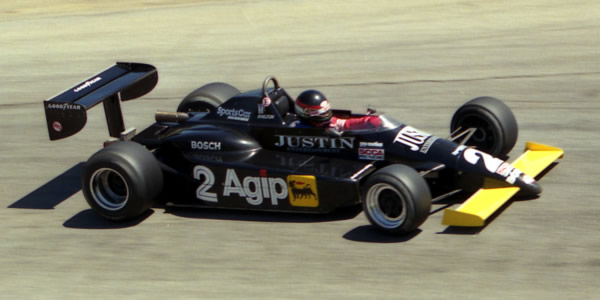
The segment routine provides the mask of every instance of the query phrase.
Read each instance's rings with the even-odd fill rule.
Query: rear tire
[[[195,90],[189,94],[182,100],[177,109],[177,112],[209,112],[232,97],[240,93],[241,92],[234,87],[225,83],[216,82],[205,85]]]
[[[90,207],[102,216],[108,219],[118,221],[131,219],[139,216],[151,208],[157,195],[161,192],[163,184],[163,175],[158,162],[152,153],[142,146],[133,142],[118,142],[99,151],[90,157],[83,169],[82,184],[82,191]]]
[[[505,157],[513,149],[518,137],[518,126],[514,115],[508,106],[498,99],[490,97],[479,97],[467,102],[458,109],[453,116],[450,127],[450,131],[453,132],[460,127],[464,129],[469,128],[477,128],[472,137],[465,144],[469,146],[474,146],[479,150],[496,157]]]
[[[413,169],[404,165],[391,165],[377,171],[368,177],[363,187],[363,210],[367,218],[372,225],[385,232],[399,235],[410,233],[419,227],[427,218],[429,214],[431,206],[431,193],[425,180]]]

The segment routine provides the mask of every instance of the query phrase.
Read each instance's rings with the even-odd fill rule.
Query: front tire
[[[518,137],[518,126],[514,115],[508,106],[498,99],[490,97],[479,97],[467,102],[458,109],[453,116],[450,127],[450,131],[453,132],[459,128],[465,129],[470,128],[477,129],[473,135],[465,144],[469,146],[474,146],[479,150],[496,157],[504,157],[513,149]]]
[[[163,184],[163,175],[158,162],[152,153],[142,146],[133,142],[118,142],[99,151],[90,157],[83,169],[82,184],[82,190],[87,201],[91,208],[105,218],[116,221],[126,220],[138,217],[151,208],[157,195],[161,192]]]
[[[431,193],[425,180],[413,169],[404,165],[391,165],[377,171],[368,177],[363,187],[363,210],[367,218],[372,225],[385,232],[395,234],[406,234],[411,232],[418,228],[427,218],[429,214],[431,206]]]

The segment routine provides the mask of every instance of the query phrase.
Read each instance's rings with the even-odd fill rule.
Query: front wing
[[[483,187],[475,193],[460,206],[455,209],[445,209],[442,224],[451,226],[474,227],[484,226],[486,220],[498,209],[520,190],[520,188],[494,179],[486,179]],[[521,170],[532,178],[538,175],[557,159],[563,157],[564,152],[562,149],[532,142],[527,142],[525,151],[512,165],[516,168]]]

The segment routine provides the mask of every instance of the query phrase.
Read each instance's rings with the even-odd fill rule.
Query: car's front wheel
[[[431,206],[431,193],[425,180],[413,169],[404,165],[391,165],[377,171],[368,177],[363,187],[363,210],[370,223],[379,229],[392,234],[406,234],[411,232],[418,228],[427,218],[429,214]]]
[[[475,130],[472,136],[465,144],[469,146],[474,146],[479,150],[496,157],[504,157],[509,153],[516,143],[518,135],[518,128],[516,120],[510,108],[500,100],[490,97],[479,97],[467,102],[456,111],[451,121],[450,129],[451,133],[460,128],[462,130],[474,128]]]

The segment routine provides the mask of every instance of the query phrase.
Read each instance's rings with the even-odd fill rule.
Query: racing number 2
[[[194,167],[193,173],[194,179],[199,180],[204,176],[204,181],[200,184],[196,191],[196,197],[201,200],[212,202],[217,202],[218,200],[216,193],[207,191],[214,185],[215,179],[214,174],[211,170],[204,166],[199,165]]]

